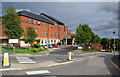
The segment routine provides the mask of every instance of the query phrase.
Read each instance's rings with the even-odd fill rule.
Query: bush
[[[38,52],[40,50],[37,48],[29,48],[29,51],[34,52]]]
[[[86,46],[87,47],[83,48],[83,51],[88,51],[90,49]]]
[[[34,47],[37,48],[42,47],[40,44],[34,44]]]
[[[40,52],[41,51],[45,50],[45,48],[43,47],[39,47]]]

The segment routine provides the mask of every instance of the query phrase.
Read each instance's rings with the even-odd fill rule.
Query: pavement
[[[47,53],[51,52],[55,52],[53,51],[60,48],[53,48],[55,49],[50,49],[46,51],[42,51],[36,54],[26,54],[14,53],[10,53],[10,66],[8,67],[2,67],[0,70],[0,71],[4,71],[17,70],[21,70],[30,69],[37,68],[48,67],[62,65],[71,63],[78,60],[79,62],[80,58],[79,56],[72,57],[72,60],[71,61],[67,60],[68,56],[69,55],[57,55],[59,56],[55,55],[55,56],[50,54],[50,55]],[[37,63],[21,63],[18,61],[17,61],[16,57],[19,57],[25,59],[26,58],[30,58],[36,62]],[[84,53],[85,56],[86,55],[90,55],[94,54],[95,56],[95,53]],[[79,54],[82,55],[83,55],[83,54]]]
[[[33,69],[37,68],[48,67],[62,65],[72,63],[75,61],[80,61],[80,59],[81,61],[80,56],[96,55],[98,53],[103,53],[101,52],[97,52],[89,53],[85,53],[73,54],[77,56],[76,57],[72,57],[72,60],[71,61],[67,60],[68,55],[62,55],[58,57],[59,56],[54,56],[48,53],[56,51],[56,50],[60,48],[52,48],[54,49],[50,49],[46,51],[42,51],[36,54],[26,54],[14,53],[10,53],[10,58],[11,56],[12,62],[10,59],[10,67],[2,67],[0,70],[0,72],[3,71],[18,70]],[[16,57],[27,57],[32,59],[33,60],[37,60],[35,62],[37,63],[30,63],[26,64],[28,63],[24,64],[25,63],[22,64],[17,61]],[[114,62],[117,62],[118,59],[116,59],[112,58],[113,63]]]
[[[120,57],[119,52],[116,52],[115,54],[111,59],[114,66],[120,70]]]

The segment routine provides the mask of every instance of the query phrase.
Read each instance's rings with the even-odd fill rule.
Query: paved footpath
[[[72,57],[73,59],[74,60],[70,61],[67,60],[68,56],[69,55],[53,55],[49,54],[51,55],[48,55],[44,56],[46,55],[42,56],[40,55],[39,57],[37,53],[37,55],[23,54],[25,55],[21,54],[22,55],[18,54],[12,54],[10,57],[10,65],[11,63],[10,68],[4,68],[0,69],[0,71],[4,71],[15,70],[19,70],[30,69],[43,67],[47,67],[60,65],[67,64],[71,63],[77,60],[81,60],[79,58],[83,57],[79,55],[78,56],[74,56]],[[92,53],[93,55],[95,54],[93,53]],[[84,54],[87,55],[89,54]],[[15,56],[18,55],[20,56]]]
[[[68,61],[67,59],[68,55],[52,55],[50,54],[49,56],[48,52],[52,52],[54,50],[50,49],[52,50],[41,52],[39,53],[34,55],[30,54],[18,54],[20,53],[16,54],[10,54],[10,60],[11,58],[10,62],[11,66],[10,64],[10,68],[4,68],[0,69],[0,71],[4,71],[17,70],[19,70],[32,69],[37,68],[48,67],[60,65],[67,64],[71,63],[75,61],[79,61],[83,59],[80,57],[86,56],[84,55],[89,56],[91,56],[91,58],[95,57],[90,55],[95,55],[98,53],[96,52],[92,53],[82,53],[78,54],[75,56],[73,56],[73,60],[72,61]],[[100,53],[103,53],[101,52],[97,52]]]

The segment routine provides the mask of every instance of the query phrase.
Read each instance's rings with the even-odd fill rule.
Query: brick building
[[[58,20],[53,17],[47,15],[43,13],[42,13],[39,15],[26,11],[20,11],[22,12],[18,12],[19,18],[20,16],[21,24],[20,22],[22,29],[23,27],[24,31],[26,31],[26,27],[29,26],[34,27],[36,32],[37,32],[38,35],[35,42],[32,44],[37,43],[42,45],[49,44],[57,44],[57,43],[62,41],[63,40],[63,36],[64,34],[68,34],[67,31],[68,33],[68,28],[69,27],[65,26],[65,24]],[[2,41],[0,44],[1,45],[7,45],[8,41],[6,38],[7,38],[6,35],[5,36],[3,29],[4,31],[4,24],[2,25],[1,23],[2,33],[1,31],[2,35],[1,33],[0,38]],[[24,36],[24,32],[23,35],[21,38],[20,42],[20,46],[22,46],[23,47],[28,45],[29,44],[25,43]]]

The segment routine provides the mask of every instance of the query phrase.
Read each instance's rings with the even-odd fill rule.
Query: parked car
[[[53,44],[52,45],[52,46],[57,48],[58,46],[59,45]]]
[[[48,46],[44,45],[42,46],[46,49],[48,49]]]
[[[53,46],[50,44],[48,44],[44,45],[48,47],[48,48],[52,48]]]

